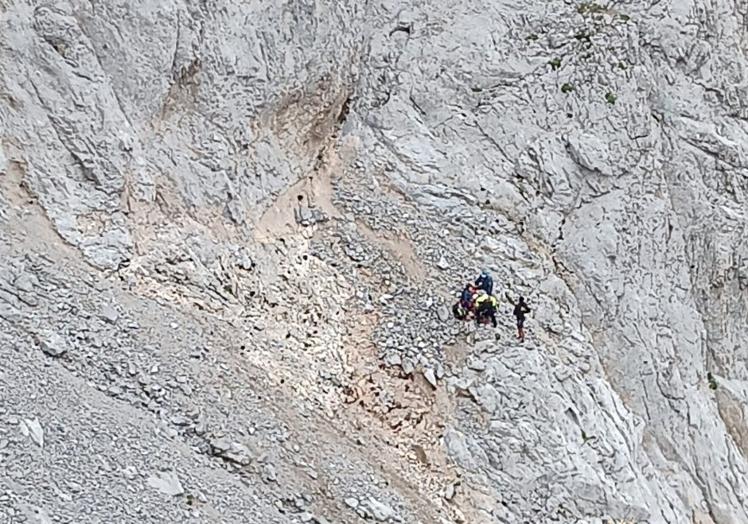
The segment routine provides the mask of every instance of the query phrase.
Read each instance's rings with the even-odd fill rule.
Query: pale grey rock
[[[102,310],[100,314],[102,319],[111,324],[115,324],[119,318],[119,314],[117,310],[111,305],[106,305]]]
[[[437,381],[434,370],[430,368],[427,369],[422,373],[430,385],[434,388],[438,387],[437,386]]]
[[[43,448],[44,446],[44,431],[42,426],[37,417],[33,419],[24,419],[21,425],[21,429],[24,436],[29,437],[38,447]]]
[[[222,438],[211,441],[211,448],[213,454],[238,465],[245,466],[251,463],[254,457],[248,447],[238,442],[234,442],[226,438]]]
[[[400,521],[394,509],[370,496],[364,503],[365,506],[371,514],[374,520],[381,522],[385,522],[393,520]]]
[[[55,332],[48,332],[43,334],[37,335],[37,344],[44,353],[52,357],[60,357],[68,351],[69,347],[68,341],[61,335]]]
[[[176,472],[177,471],[172,470],[164,472],[157,472],[148,477],[148,485],[153,488],[168,496],[180,496],[184,494],[184,490]]]

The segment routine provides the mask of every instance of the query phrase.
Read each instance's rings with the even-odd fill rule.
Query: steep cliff
[[[740,0],[624,2],[510,1],[355,2],[202,0],[12,1],[0,1],[0,370],[0,514],[15,522],[405,522],[659,522],[738,523],[748,521],[746,402],[748,398],[748,105],[748,6]],[[459,289],[484,266],[493,272],[501,302],[498,330],[457,323],[448,310]],[[510,302],[522,294],[533,309],[524,345],[514,339]]]

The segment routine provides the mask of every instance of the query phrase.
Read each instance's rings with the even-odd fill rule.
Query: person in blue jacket
[[[493,280],[488,270],[487,269],[483,269],[480,274],[475,281],[475,286],[479,289],[483,289],[488,295],[492,295],[493,287]]]

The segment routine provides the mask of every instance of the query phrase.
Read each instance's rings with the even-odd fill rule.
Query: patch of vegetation
[[[709,386],[710,389],[715,390],[717,389],[718,385],[717,381],[711,373],[712,372],[708,372],[707,374],[707,378]]]
[[[561,92],[565,94],[569,93],[575,90],[575,88],[572,84],[568,83],[564,83],[561,87]]]
[[[612,105],[616,103],[617,97],[614,93],[610,92],[607,92],[605,96],[605,100],[610,104]]]
[[[628,66],[625,62],[621,61],[619,61],[619,63],[617,65],[619,69],[625,70],[629,67]]]
[[[624,14],[620,14],[618,15],[621,20],[625,22],[627,22],[632,18],[628,15]]]
[[[593,14],[605,12],[606,8],[595,2],[582,2],[577,8],[577,12],[582,15],[589,14]]]
[[[551,66],[553,70],[557,70],[560,68],[561,64],[561,59],[557,57],[555,58],[554,58],[548,62],[550,66]]]
[[[527,40],[534,41],[538,40],[538,35],[534,33],[531,33],[531,34],[527,36]]]
[[[591,33],[586,30],[581,30],[574,35],[574,38],[581,42],[588,43],[586,44],[591,44]]]

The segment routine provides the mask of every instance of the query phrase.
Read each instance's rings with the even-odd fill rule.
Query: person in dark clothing
[[[493,281],[491,275],[487,269],[483,269],[482,271],[475,281],[475,286],[479,289],[483,289],[488,295],[492,295],[493,287]]]
[[[516,318],[518,331],[517,336],[520,342],[524,342],[524,328],[525,314],[530,312],[530,309],[525,302],[524,297],[520,296],[517,303],[515,305],[513,313]]]

